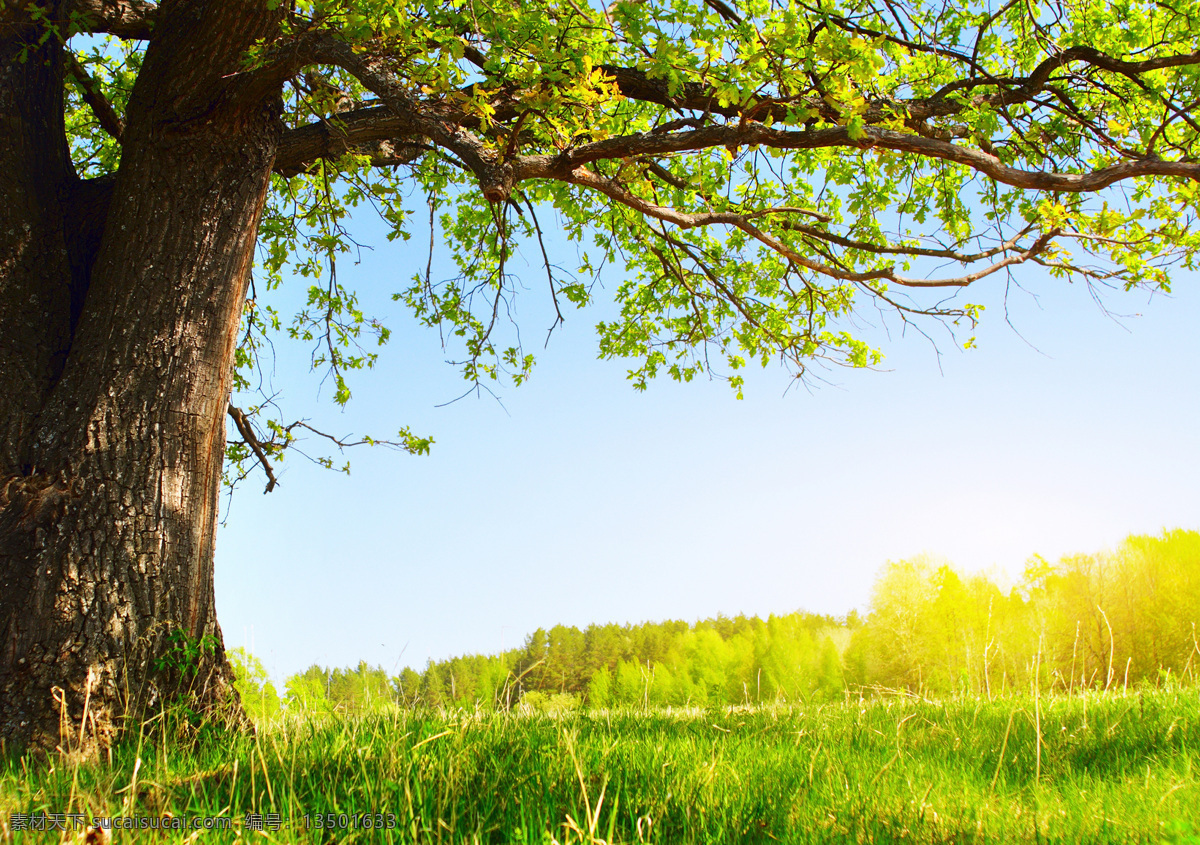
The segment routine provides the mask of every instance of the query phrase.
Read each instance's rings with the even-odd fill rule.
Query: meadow
[[[1117,692],[931,701],[908,695],[851,697],[829,704],[696,709],[600,710],[547,714],[392,709],[356,716],[289,714],[245,736],[203,732],[187,743],[152,724],[94,760],[5,758],[0,773],[0,842],[83,842],[83,830],[50,832],[14,831],[14,819],[72,813],[91,817],[230,818],[229,830],[116,831],[111,841],[416,842],[462,843],[1007,842],[1200,842],[1200,690],[1170,686]]]
[[[536,630],[520,648],[495,655],[463,655],[391,676],[380,667],[311,668],[288,678],[279,696],[260,661],[239,649],[231,653],[241,700],[258,730],[241,732],[202,722],[182,704],[133,729],[102,755],[85,760],[60,752],[41,759],[0,754],[0,842],[554,843],[1200,843],[1200,639],[1194,615],[1200,595],[1200,532],[1176,530],[1157,537],[1129,537],[1115,551],[1066,557],[1055,564],[1034,557],[1019,581],[1006,587],[925,558],[893,562],[882,568],[866,618],[793,614]],[[111,819],[113,836],[88,838],[87,825]]]

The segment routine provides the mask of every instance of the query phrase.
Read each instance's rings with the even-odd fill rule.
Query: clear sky
[[[777,368],[751,373],[743,402],[719,381],[679,385],[662,379],[641,395],[626,382],[623,362],[596,360],[594,326],[604,308],[572,313],[542,351],[548,316],[539,267],[528,267],[520,317],[525,346],[540,357],[526,386],[443,406],[465,388],[434,333],[420,329],[390,297],[426,259],[419,247],[386,242],[375,223],[361,221],[370,250],[358,266],[340,265],[339,274],[395,331],[375,371],[353,379],[355,397],[344,412],[328,401],[331,389],[305,373],[304,351],[281,346],[274,376],[291,412],[338,434],[390,435],[404,424],[437,440],[430,457],[361,449],[347,453],[354,467],[349,478],[289,458],[277,490],[265,497],[257,477],[237,491],[217,541],[217,610],[229,647],[252,647],[277,681],[314,663],[346,667],[364,659],[391,672],[449,656],[515,647],[536,627],[810,611],[838,614],[868,606],[873,577],[884,562],[923,552],[944,556],[963,568],[1018,572],[1033,552],[1049,557],[1110,547],[1126,535],[1200,524],[1200,276],[1180,273],[1172,296],[1111,292],[1102,311],[1087,290],[1019,267],[1004,318],[1004,279],[973,289],[966,300],[987,305],[975,350],[961,351],[939,334],[940,357],[926,338],[864,324],[888,356],[879,371],[828,370],[806,390]]]

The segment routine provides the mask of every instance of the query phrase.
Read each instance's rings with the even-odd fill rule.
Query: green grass
[[[103,759],[80,764],[64,758],[8,760],[0,770],[0,842],[74,841],[70,835],[12,832],[10,813],[83,813],[89,816],[233,816],[230,832],[118,833],[114,841],[232,841],[236,838],[285,842],[664,842],[1200,842],[1200,694],[1193,690],[1059,698],[932,702],[882,698],[814,707],[546,716],[387,713],[355,718],[292,719],[260,730],[258,736],[206,741],[191,749],[128,739]],[[315,815],[390,812],[395,824],[391,830],[315,830]],[[284,826],[261,834],[243,830],[245,813],[278,813]]]

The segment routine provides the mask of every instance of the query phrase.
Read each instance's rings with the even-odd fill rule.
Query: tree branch
[[[742,18],[729,6],[721,0],[704,0],[704,2],[727,22],[731,24],[738,24],[742,23]]]
[[[1134,62],[1119,60],[1090,47],[1079,46],[1067,49],[1042,61],[1028,77],[996,77],[984,75],[960,80],[942,89],[933,96],[906,100],[881,99],[869,101],[862,112],[863,123],[874,124],[903,115],[907,121],[921,122],[929,119],[950,117],[967,109],[987,105],[995,107],[1015,105],[1027,101],[1044,89],[1053,71],[1077,62],[1136,79],[1148,71],[1200,64],[1200,52],[1160,57]],[[841,120],[841,112],[818,96],[796,96],[785,98],[758,98],[744,109],[736,104],[721,106],[715,92],[709,85],[691,81],[683,82],[673,94],[666,80],[650,77],[646,71],[611,65],[601,65],[600,69],[614,80],[623,96],[640,101],[655,103],[676,110],[699,111],[730,118],[750,116],[762,121],[769,117],[776,122],[786,121],[789,110],[798,107],[806,108],[828,122]],[[984,86],[999,87],[1005,90],[973,98],[953,99],[947,96],[956,91]],[[950,52],[948,56],[969,64],[969,57]],[[940,49],[928,48],[933,52],[943,53]],[[914,49],[919,45],[904,44]]]
[[[789,220],[781,223],[780,227],[787,230],[799,232],[812,238],[847,248],[882,255],[904,255],[918,257],[946,258],[966,264],[978,261],[1012,250],[1022,238],[1033,230],[1034,224],[1028,225],[1010,239],[991,248],[974,253],[962,253],[953,249],[939,249],[890,245],[885,246],[843,237],[821,229]]]
[[[142,0],[75,0],[67,6],[67,13],[77,15],[86,32],[98,34],[106,33],[128,40],[149,40],[152,36],[154,20],[158,4]]]
[[[262,444],[256,436],[250,423],[244,412],[230,403],[228,409],[228,414],[233,420],[246,445],[252,450],[263,468],[268,480],[264,493],[271,493],[278,483],[271,464],[266,455]]]
[[[738,227],[770,249],[796,265],[832,278],[859,283],[881,280],[909,287],[964,287],[1003,268],[1024,262],[1043,252],[1060,230],[1054,229],[1041,235],[1028,249],[995,262],[973,273],[951,278],[929,279],[910,278],[896,275],[891,267],[859,273],[837,268],[801,255],[751,222],[767,215],[803,213],[804,209],[782,207],[765,209],[750,213],[724,212],[689,213],[657,205],[634,195],[619,183],[578,167],[566,181],[599,191],[619,203],[647,216],[685,228],[723,224]]]
[[[68,69],[79,84],[82,96],[103,129],[120,143],[123,139],[124,123],[113,107],[100,90],[95,78],[90,75],[80,62],[75,54],[67,50]]]
[[[881,147],[959,162],[1010,185],[1042,190],[1090,191],[1136,175],[1182,175],[1193,179],[1191,168],[1151,160],[1135,173],[1107,168],[1084,180],[1069,174],[1035,173],[1008,167],[990,152],[990,143],[982,141],[983,152],[949,143],[967,133],[965,129],[930,126],[927,121],[951,117],[965,110],[986,107],[1002,109],[1029,101],[1046,88],[1053,71],[1076,62],[1137,80],[1141,74],[1155,70],[1200,64],[1200,52],[1127,62],[1082,45],[1043,59],[1027,77],[971,77],[951,84],[932,96],[905,100],[879,99],[867,102],[860,116],[867,130],[862,138],[850,138],[846,128],[832,127],[801,133],[755,128],[750,121],[785,123],[794,108],[806,109],[827,123],[844,123],[840,109],[817,96],[762,97],[746,105],[721,105],[712,86],[687,80],[672,92],[665,79],[651,78],[646,71],[612,65],[598,67],[615,82],[622,96],[679,111],[695,111],[739,121],[739,125],[695,127],[695,133],[714,132],[722,138],[713,144],[700,135],[659,129],[652,134],[679,142],[676,146],[641,145],[646,154],[693,150],[715,145],[758,143],[782,149],[813,149],[826,146]],[[282,140],[276,171],[293,173],[320,156],[340,153],[363,142],[420,136],[455,152],[476,174],[486,195],[492,202],[507,199],[517,178],[469,131],[479,125],[478,119],[443,101],[426,101],[413,96],[389,73],[387,59],[356,50],[330,32],[308,32],[274,50],[272,75],[291,75],[307,64],[319,62],[343,67],[387,104],[338,114],[336,130],[322,123],[290,130]],[[595,159],[623,157],[618,147],[633,143],[629,135],[573,149],[569,161],[560,158],[560,175]],[[511,85],[495,96],[493,122],[501,123],[517,115]],[[873,126],[902,117],[916,135]],[[953,92],[985,86],[1000,90],[968,97],[950,97]],[[756,139],[740,140],[741,131],[761,132]],[[954,53],[950,57],[970,65],[969,57]]]
[[[393,159],[386,163],[402,163],[394,160],[395,154],[403,150],[413,150],[412,160],[420,149],[429,149],[429,143],[425,136],[405,130],[406,123],[387,107],[375,106],[342,113],[333,118],[320,120],[285,132],[278,146],[274,168],[275,172],[285,176],[295,175],[320,158],[335,159],[349,152],[358,152],[369,155],[380,163],[384,163],[376,153],[384,153],[385,146],[390,148]]]
[[[941,140],[872,126],[861,127],[856,138],[849,128],[842,126],[802,131],[780,130],[754,123],[737,125],[717,125],[684,132],[620,136],[579,146],[555,156],[537,155],[519,157],[513,163],[517,180],[540,178],[574,181],[574,171],[594,161],[649,155],[655,156],[710,148],[760,145],[777,149],[815,149],[837,147],[865,150],[879,148],[962,164],[998,182],[1019,188],[1051,192],[1081,193],[1097,191],[1123,180],[1144,176],[1172,176],[1200,181],[1200,163],[1151,159],[1120,163],[1082,173],[1028,171],[1005,164],[997,157],[978,149]]]
[[[453,152],[475,173],[487,200],[501,203],[509,198],[514,183],[511,167],[504,162],[497,162],[481,141],[467,129],[460,113],[450,108],[445,114],[438,114],[435,104],[420,102],[389,74],[386,59],[358,52],[351,45],[328,33],[313,33],[306,41],[305,45],[294,49],[296,59],[338,66],[350,73],[365,87],[380,98],[391,112],[397,129],[393,136],[419,135]]]

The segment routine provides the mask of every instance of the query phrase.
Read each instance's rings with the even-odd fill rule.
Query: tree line
[[[1113,551],[1066,556],[1053,564],[1035,555],[1014,584],[983,573],[964,574],[948,563],[924,555],[886,564],[875,581],[869,614],[836,617],[799,611],[764,619],[742,615],[701,620],[539,628],[520,647],[490,655],[475,654],[428,662],[421,673],[408,666],[397,676],[363,662],[351,669],[314,666],[288,678],[281,697],[258,660],[241,650],[234,653],[242,699],[255,716],[269,716],[286,706],[313,712],[362,712],[386,706],[479,709],[483,710],[732,705],[826,701],[846,695],[895,690],[920,696],[994,696],[1014,692],[1105,690],[1195,677],[1200,659],[1200,531],[1173,530],[1157,536],[1130,536]]]
[[[1037,555],[1028,562],[1020,580],[1006,591],[985,574],[963,575],[950,566],[920,557],[887,565],[875,583],[868,623],[853,638],[843,658],[850,682],[935,694],[993,695],[1015,689],[1074,691],[1084,689],[1109,689],[1180,677],[1194,678],[1200,656],[1200,532],[1176,530],[1157,536],[1129,536],[1112,552],[1065,556],[1053,565]]]

